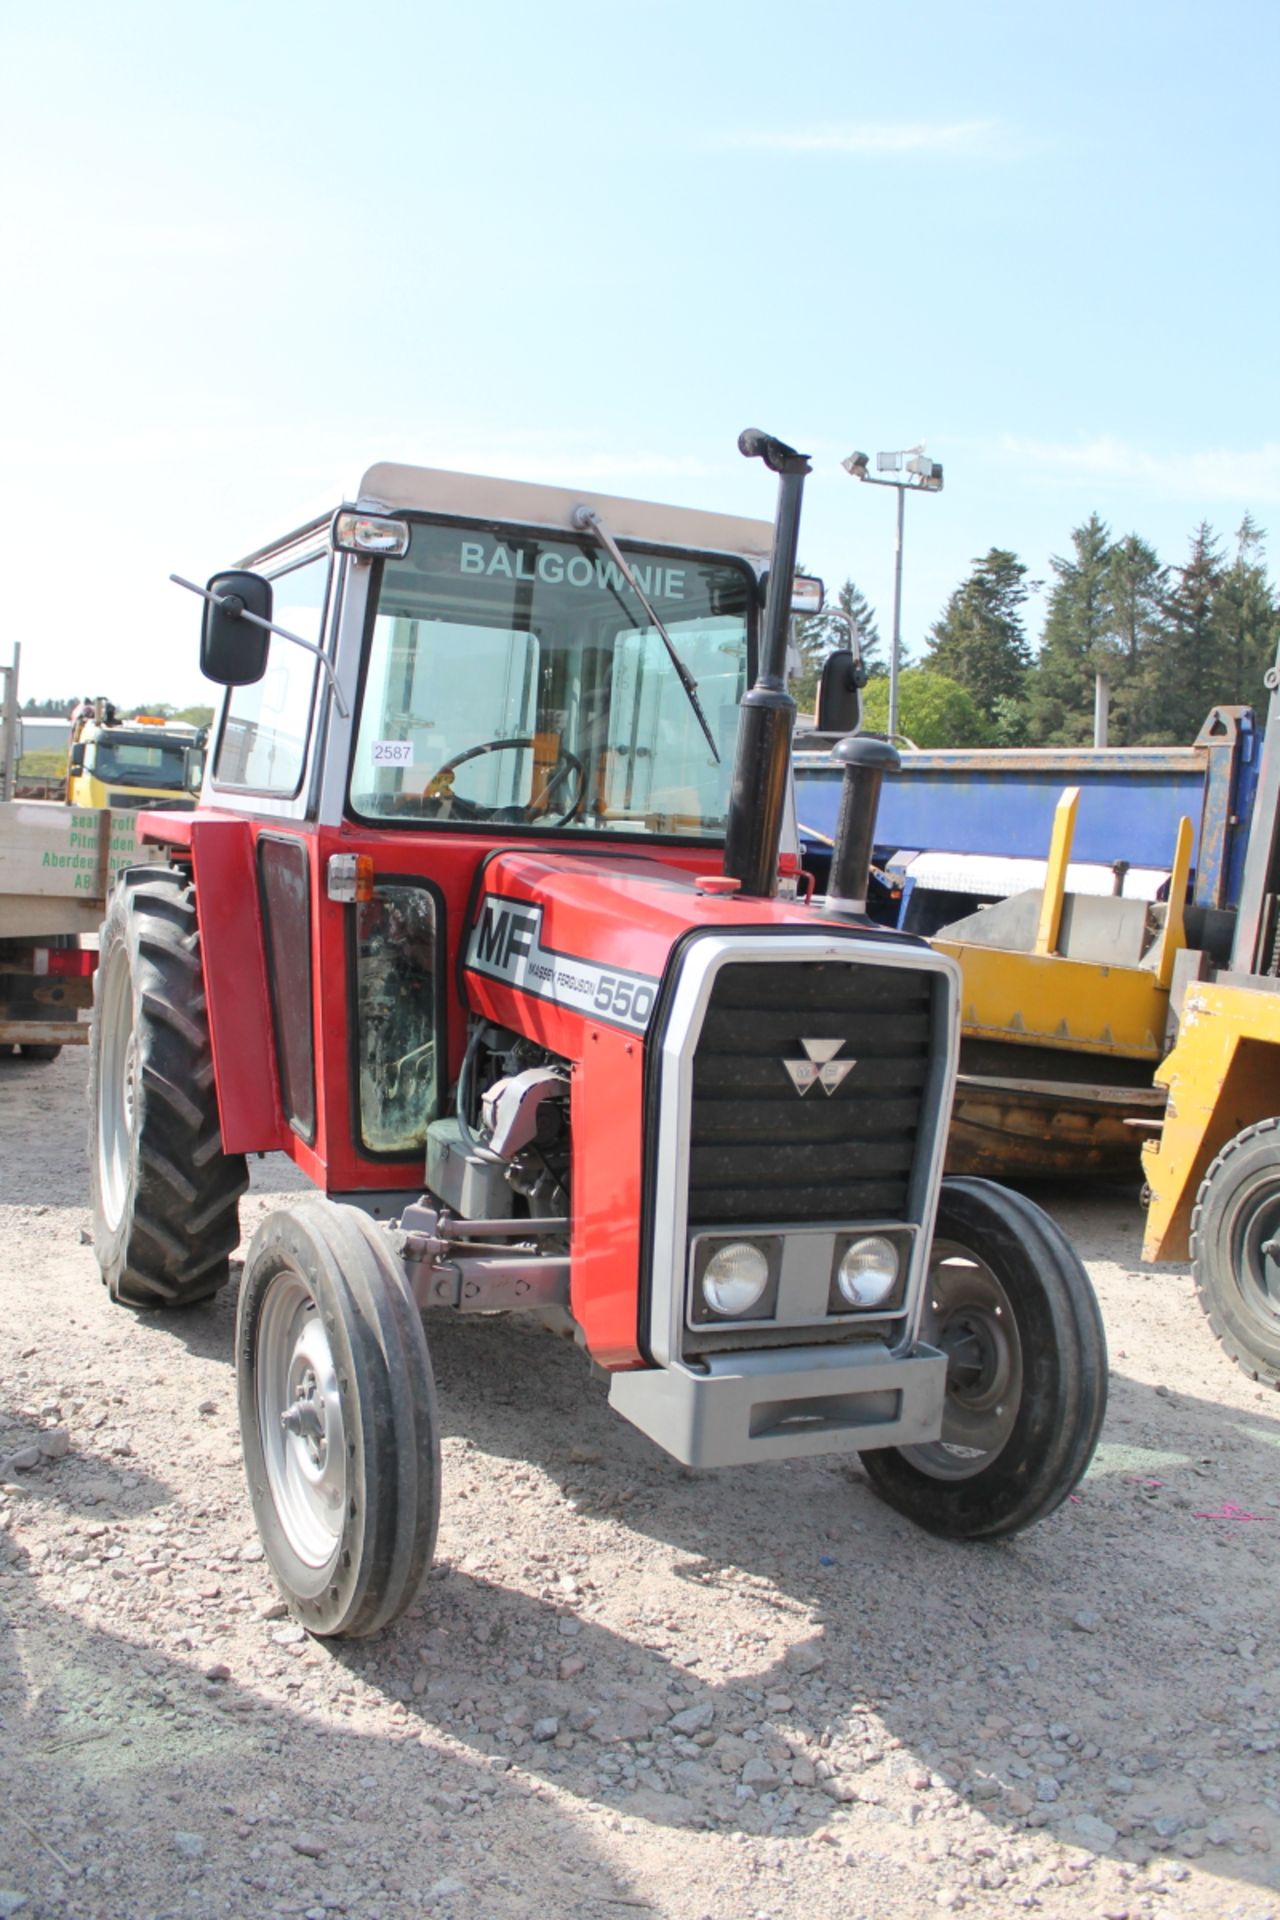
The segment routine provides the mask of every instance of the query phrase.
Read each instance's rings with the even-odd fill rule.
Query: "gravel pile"
[[[949,1546],[919,1534],[875,1501],[856,1465],[824,1461],[702,1475],[682,1470],[608,1412],[605,1385],[571,1345],[512,1321],[428,1321],[444,1417],[445,1497],[438,1562],[413,1612],[375,1642],[316,1644],[284,1614],[264,1566],[242,1485],[231,1362],[234,1289],[195,1314],[137,1316],[109,1306],[87,1243],[83,1056],[68,1052],[50,1068],[0,1061],[0,1599],[0,1914],[54,1920],[353,1915],[354,1920],[659,1915],[676,1920],[908,1920],[945,1913],[1280,1920],[1280,1641],[1274,1627],[1280,1559],[1280,1407],[1219,1355],[1182,1269],[1142,1269],[1137,1195],[1045,1196],[1090,1266],[1105,1307],[1114,1373],[1110,1416],[1094,1471],[1066,1509],[1003,1547]],[[303,1184],[287,1161],[259,1164],[245,1228]]]

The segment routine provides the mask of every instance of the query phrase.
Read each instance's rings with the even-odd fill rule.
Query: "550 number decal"
[[[649,983],[602,973],[598,980],[593,1005],[598,1012],[630,1025],[642,1026],[646,1023],[652,1010],[656,988]]]

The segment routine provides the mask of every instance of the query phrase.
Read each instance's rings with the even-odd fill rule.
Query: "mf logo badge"
[[[839,1039],[801,1039],[800,1044],[806,1056],[803,1060],[784,1059],[782,1063],[790,1076],[797,1092],[802,1097],[816,1084],[820,1084],[829,1098],[833,1094],[856,1064],[854,1059],[840,1060],[835,1057],[845,1042]]]

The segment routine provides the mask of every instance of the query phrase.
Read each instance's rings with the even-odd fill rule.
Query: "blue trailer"
[[[1179,819],[1186,815],[1194,823],[1192,905],[1209,912],[1233,908],[1238,899],[1262,740],[1251,708],[1225,706],[1213,709],[1193,745],[1185,747],[904,750],[900,771],[884,777],[876,832],[875,863],[882,882],[878,913],[907,929],[930,934],[986,901],[1040,883],[1058,801],[1068,785],[1082,790],[1070,882],[1076,891],[1155,898],[1170,872]],[[800,734],[795,759],[797,810],[803,857],[821,887],[834,834],[841,778],[829,735]]]

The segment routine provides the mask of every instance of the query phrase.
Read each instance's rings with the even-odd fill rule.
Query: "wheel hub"
[[[324,1394],[319,1388],[314,1372],[308,1366],[293,1404],[280,1415],[282,1429],[302,1440],[312,1466],[323,1468],[327,1452],[326,1405]]]
[[[959,1399],[976,1404],[981,1401],[993,1383],[999,1370],[1000,1356],[996,1343],[985,1320],[969,1313],[961,1313],[952,1318],[939,1334],[938,1344],[948,1360],[948,1391]]]
[[[923,1471],[938,1479],[965,1479],[985,1467],[1009,1440],[1022,1397],[1022,1355],[1012,1306],[1001,1279],[972,1250],[936,1243],[920,1332],[922,1339],[942,1352],[948,1361],[941,1436],[936,1442],[907,1449],[907,1456]]]

